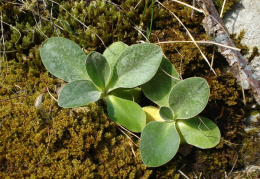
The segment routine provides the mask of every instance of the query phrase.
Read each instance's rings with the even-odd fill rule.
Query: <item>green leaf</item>
[[[180,139],[177,130],[176,130],[174,122],[168,123],[170,122],[152,121],[146,125],[141,135],[140,147],[141,157],[143,161],[144,164],[150,167],[157,167],[166,163],[172,159],[174,157],[178,150],[180,142]]]
[[[77,80],[89,80],[89,79],[85,66],[86,61],[86,57],[87,57],[83,50],[78,45],[71,41],[67,39],[59,37],[55,37],[47,39],[43,44],[42,44],[40,52],[41,58],[44,65],[49,72],[55,76],[69,82]]]
[[[55,7],[51,5],[51,4],[50,0],[45,1],[47,2],[47,6],[48,4],[51,8],[51,12],[53,10],[57,16],[60,16],[58,17],[62,20],[61,21],[65,26],[73,35],[78,36],[80,36],[78,34],[74,32],[74,31],[69,25],[62,17],[61,15]]]
[[[105,57],[101,54],[97,52],[92,52],[87,56],[86,65],[87,73],[95,85],[102,89],[102,91],[105,87],[109,79],[110,75],[110,68],[108,63]]]
[[[68,83],[64,86],[59,95],[58,101],[58,105],[65,108],[70,108],[77,107],[89,104],[90,102],[94,102],[98,100],[100,98],[101,92],[97,90],[95,86],[89,81],[85,80],[79,80]]]
[[[220,131],[216,124],[210,120],[204,117],[201,117],[197,116],[195,117],[190,119],[182,120],[178,120],[177,122],[177,126],[181,133],[185,141],[189,144],[203,149],[215,147],[219,142],[221,137]]]
[[[121,53],[129,46],[122,42],[116,42],[112,44],[104,51],[103,55],[107,60],[111,68],[111,70],[113,69],[118,58]]]
[[[164,106],[162,106],[159,111],[160,116],[165,120],[174,120],[174,114],[171,108]]]
[[[141,94],[142,93],[140,88],[138,87],[130,89],[123,88],[119,88],[114,90],[109,93],[109,95],[113,95],[117,97],[132,101],[138,102],[140,100]]]
[[[78,37],[79,35],[76,33],[75,32],[69,25],[62,17],[59,12],[57,12],[58,11],[54,8],[51,9],[54,9],[54,13],[55,11],[57,15],[58,15],[61,20],[61,21],[70,32],[74,35]]]
[[[140,44],[137,44],[129,47],[124,50],[119,56],[115,65],[112,78],[109,84],[110,91],[114,89],[122,87],[123,88],[132,88],[143,84],[150,80],[155,74],[159,67],[162,57],[162,51],[160,47],[156,45],[148,43],[144,43]]]
[[[162,61],[158,70],[154,77],[149,81],[146,83],[142,85],[142,90],[146,97],[160,106],[169,106],[169,95],[173,87],[179,82],[179,78],[178,74],[176,70],[169,60],[164,57],[163,57]]]
[[[207,82],[205,79],[197,77],[192,77],[194,78],[189,78],[182,81],[175,85],[170,94],[169,99],[169,104],[171,108],[172,108],[176,119],[187,119],[195,116],[199,114],[205,107],[207,103],[209,98],[210,90]]]
[[[133,132],[141,132],[145,126],[146,122],[146,117],[144,112],[140,106],[137,103],[127,100],[116,97],[116,96],[109,95],[105,97],[105,98],[107,105],[107,109],[109,117],[115,122],[123,126],[129,130]]]

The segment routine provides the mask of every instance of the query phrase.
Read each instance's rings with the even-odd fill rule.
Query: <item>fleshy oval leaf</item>
[[[41,47],[40,54],[42,61],[47,70],[52,74],[57,77],[69,82],[77,80],[89,80],[89,79],[85,66],[87,56],[81,48],[75,43],[70,40],[64,38],[58,37],[48,38],[45,42],[43,42]]]
[[[111,70],[113,69],[117,60],[119,56],[128,46],[128,45],[122,42],[115,42],[112,44],[107,48],[106,49],[103,53],[103,55],[107,60],[111,68]]]
[[[97,89],[92,83],[92,82],[85,80],[78,80],[69,83],[64,86],[61,91],[58,98],[58,105],[65,108],[70,108],[82,106],[89,104],[90,102],[94,102],[98,100],[100,98],[101,92],[97,90]]]
[[[176,119],[188,119],[193,117],[199,114],[205,107],[208,101],[210,92],[209,86],[206,80],[202,78],[198,77],[193,77],[184,80],[175,85],[170,94],[169,99],[169,103],[170,107],[173,111]]]
[[[174,114],[171,108],[164,106],[162,106],[159,111],[159,113],[162,119],[170,121],[170,120],[174,120]]]
[[[177,130],[176,130],[174,122],[168,123],[170,122],[152,121],[146,125],[141,135],[140,147],[141,157],[144,164],[150,167],[157,167],[162,165],[166,163],[172,159],[174,157],[178,150],[180,143],[180,139]]]
[[[119,56],[115,65],[111,81],[109,83],[109,91],[113,91],[111,90],[122,87],[123,88],[131,88],[136,87],[145,83],[151,79],[154,76],[158,69],[162,58],[162,51],[160,47],[156,45],[148,43],[139,44],[133,45],[125,49]]]
[[[151,106],[146,106],[142,108],[146,115],[146,124],[152,121],[164,121],[161,117],[159,113],[159,109],[157,107]]]
[[[136,103],[135,102],[123,99],[117,97],[112,95],[109,95],[105,97],[105,98],[107,105],[107,109],[109,117],[115,122],[123,126],[129,130],[133,132],[141,132],[144,128],[146,123],[145,114],[141,107]]]
[[[189,144],[203,149],[215,147],[219,142],[221,137],[220,131],[218,127],[215,123],[208,119],[204,117],[202,117],[196,116],[196,117],[184,120],[178,120],[177,122],[177,126],[181,133],[185,141]]]
[[[104,89],[109,79],[110,75],[110,68],[109,64],[106,59],[103,55],[97,52],[91,52],[87,57],[86,64],[86,68],[88,75],[94,84],[100,88],[102,90]]]
[[[146,83],[141,86],[142,90],[146,97],[155,103],[160,106],[169,106],[169,95],[172,89],[179,81],[179,77],[178,73],[175,68],[167,58],[163,57],[159,68],[154,77]]]
[[[110,92],[109,95],[113,95],[117,97],[132,101],[139,102],[141,97],[141,95],[142,93],[140,88],[138,87],[129,89],[125,88],[118,88]]]

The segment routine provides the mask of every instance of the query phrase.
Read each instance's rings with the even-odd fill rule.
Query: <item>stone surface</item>
[[[241,42],[249,47],[250,51],[249,50],[249,55],[244,58],[246,58],[251,55],[254,46],[255,47],[256,46],[260,52],[260,1],[258,0],[239,0],[233,8],[233,10],[226,14],[223,19],[228,30],[232,35],[234,33],[239,34],[244,28],[245,32],[245,35]],[[254,69],[255,74],[260,81],[260,58],[259,56],[254,58],[250,64]]]

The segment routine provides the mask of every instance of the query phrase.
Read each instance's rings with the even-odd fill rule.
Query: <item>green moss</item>
[[[258,48],[256,46],[252,48],[254,49],[253,50],[252,53],[248,59],[249,62],[251,62],[255,57],[260,55]]]
[[[244,138],[243,143],[245,144],[240,150],[241,153],[243,153],[242,160],[248,165],[254,165],[258,163],[259,161],[259,156],[258,158],[260,144],[259,135],[259,128],[258,124],[251,124],[252,130],[248,131],[250,132],[246,134],[244,134],[248,137]]]
[[[229,0],[231,1],[226,1],[224,8],[223,14],[227,13],[230,9],[231,10],[234,4],[240,0]],[[216,7],[216,8],[220,14],[224,1],[225,0],[214,0],[213,2]]]
[[[245,45],[242,44],[241,41],[244,37],[245,33],[245,31],[243,30],[237,35],[238,34],[233,34],[230,36],[233,40],[237,48],[241,49],[241,54],[244,55],[248,54],[249,52],[249,48]]]
[[[236,80],[231,73],[226,73],[225,70],[215,69],[217,76],[211,76],[208,80],[211,90],[210,98],[209,102],[214,101],[220,100],[226,104],[226,105],[231,106],[238,104],[240,100],[239,99],[240,95],[239,92],[241,89],[242,88],[238,86]]]
[[[15,94],[10,94],[9,97],[17,97],[0,103],[2,111],[0,115],[1,121],[0,146],[0,159],[1,163],[0,168],[0,174],[1,178],[9,177],[14,178],[29,177],[33,176],[50,178],[51,177],[58,177],[62,178],[69,177],[108,178],[112,176],[123,178],[148,177],[151,172],[143,165],[137,149],[137,157],[134,157],[131,148],[130,141],[116,129],[116,124],[108,119],[106,114],[104,113],[102,105],[92,104],[84,108],[76,110],[61,109],[49,94],[45,92],[41,110],[34,107],[34,101],[44,87],[54,88],[54,84],[59,84],[58,79],[49,78],[47,73],[43,73],[40,77],[32,89],[28,88],[34,79],[24,78],[18,78],[17,85],[24,84],[24,88],[20,89],[25,91],[19,92],[19,97]],[[20,73],[6,75],[6,80],[16,79],[22,74]],[[17,64],[10,61],[9,66],[11,68]],[[9,95],[2,95],[0,100],[6,99]],[[1,87],[2,92],[9,86]],[[52,94],[56,97],[58,95]]]
[[[139,149],[134,147],[136,158],[131,149],[132,143],[117,128],[115,123],[111,122],[104,111],[106,106],[101,101],[83,108],[71,109],[63,109],[57,106],[56,102],[47,92],[47,87],[52,95],[57,99],[57,91],[64,82],[48,74],[42,64],[39,55],[39,46],[47,37],[60,36],[68,38],[79,44],[87,53],[93,50],[102,52],[105,48],[94,32],[102,39],[106,46],[115,41],[122,41],[130,45],[144,39],[132,26],[136,26],[145,30],[150,21],[151,15],[151,5],[144,13],[145,1],[141,1],[137,7],[139,0],[112,1],[120,6],[119,8],[110,3],[99,0],[95,1],[65,1],[61,0],[56,2],[60,3],[67,11],[55,4],[51,14],[51,5],[46,6],[35,1],[26,1],[27,4],[19,5],[11,2],[6,8],[0,7],[5,22],[15,27],[20,33],[10,26],[4,25],[6,51],[13,51],[4,55],[8,61],[1,59],[0,108],[0,178],[20,178],[24,177],[39,178],[74,178],[181,178],[180,170],[188,176],[194,179],[194,171],[201,171],[195,175],[207,178],[223,178],[225,172],[229,172],[237,156],[241,156],[246,151],[247,158],[239,158],[236,168],[245,166],[247,161],[254,162],[254,157],[258,150],[251,138],[256,139],[256,131],[245,135],[243,131],[246,109],[243,105],[242,100],[241,90],[232,74],[226,72],[223,66],[228,65],[220,54],[216,53],[214,57],[214,66],[217,76],[213,74],[197,48],[191,43],[174,43],[161,45],[166,55],[182,74],[183,78],[194,76],[200,76],[206,78],[211,88],[211,94],[209,103],[201,115],[210,118],[219,126],[223,140],[216,148],[207,150],[194,148],[185,156],[180,153],[167,164],[158,168],[146,168],[141,161]],[[176,20],[171,16],[169,12],[156,4],[154,11],[154,21],[150,41],[155,43],[159,41],[190,40],[189,36]],[[180,18],[190,31],[196,40],[207,39],[201,22],[204,17],[196,11],[191,20],[191,9],[176,2],[163,1],[164,5],[171,10]],[[213,48],[200,46],[207,58],[211,60]],[[42,109],[37,109],[34,105],[35,101],[40,94],[43,94]],[[73,15],[86,24],[87,28],[78,23],[69,13]],[[231,6],[236,0],[228,2],[227,7]],[[240,43],[243,34],[237,38]],[[213,2],[221,4],[222,0]]]

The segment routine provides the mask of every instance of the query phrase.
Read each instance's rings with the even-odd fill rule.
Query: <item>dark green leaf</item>
[[[172,89],[179,81],[178,73],[177,72],[173,65],[169,62],[169,60],[163,57],[162,61],[158,70],[154,77],[149,81],[146,83],[142,85],[142,90],[146,97],[148,98],[160,106],[169,106],[169,95]]]
[[[128,46],[129,45],[127,45],[122,42],[116,42],[112,44],[104,51],[103,55],[107,60],[111,68],[112,71],[113,69],[115,64],[119,56]]]
[[[195,117],[190,119],[180,120],[177,121],[177,126],[181,133],[184,139],[188,144],[193,145],[202,149],[215,147],[219,142],[221,137],[220,131],[216,124],[207,118],[197,116]]]
[[[129,130],[133,132],[141,132],[145,126],[146,122],[146,117],[144,112],[140,106],[136,103],[135,102],[123,99],[110,95],[109,95],[105,97],[105,98],[107,105],[107,109],[109,117],[115,122],[123,126]]]
[[[92,52],[87,56],[86,65],[87,73],[95,85],[99,87],[102,91],[104,89],[109,79],[110,75],[110,68],[108,63],[105,57],[101,54],[97,52]]]
[[[175,126],[174,122],[168,123],[170,122],[152,121],[146,125],[141,135],[140,150],[142,159],[144,164],[150,167],[157,167],[162,165],[166,163],[172,159],[174,157],[178,150],[180,142],[180,138],[176,129]]]
[[[100,98],[101,92],[97,90],[95,86],[89,81],[85,80],[77,80],[79,81],[74,81],[65,85],[61,91],[59,95],[58,101],[58,105],[65,108],[70,108],[77,107],[89,104],[90,102],[94,102],[98,100]]]
[[[130,89],[122,88],[118,88],[110,92],[109,95],[113,95],[117,97],[132,101],[139,102],[141,95],[141,89],[138,87]]]
[[[123,88],[131,88],[136,87],[145,83],[151,79],[155,74],[159,67],[162,57],[162,51],[160,47],[156,45],[148,43],[144,43],[140,44],[134,45],[127,48],[122,52],[118,58],[114,68],[112,79],[109,83],[109,90],[111,91],[114,89],[122,87]]]
[[[172,109],[168,107],[164,106],[161,107],[159,112],[161,117],[165,120],[174,120],[174,115]]]
[[[67,39],[59,37],[55,37],[47,39],[43,44],[42,44],[40,52],[41,58],[43,62],[44,65],[49,72],[57,77],[69,82],[77,80],[89,80],[89,79],[85,66],[87,56],[79,46],[73,42]]]
[[[187,119],[195,116],[199,114],[205,107],[207,103],[209,98],[210,90],[207,82],[205,79],[197,77],[192,77],[194,78],[189,78],[182,81],[175,85],[170,94],[169,100],[169,104],[173,111],[176,119]]]

